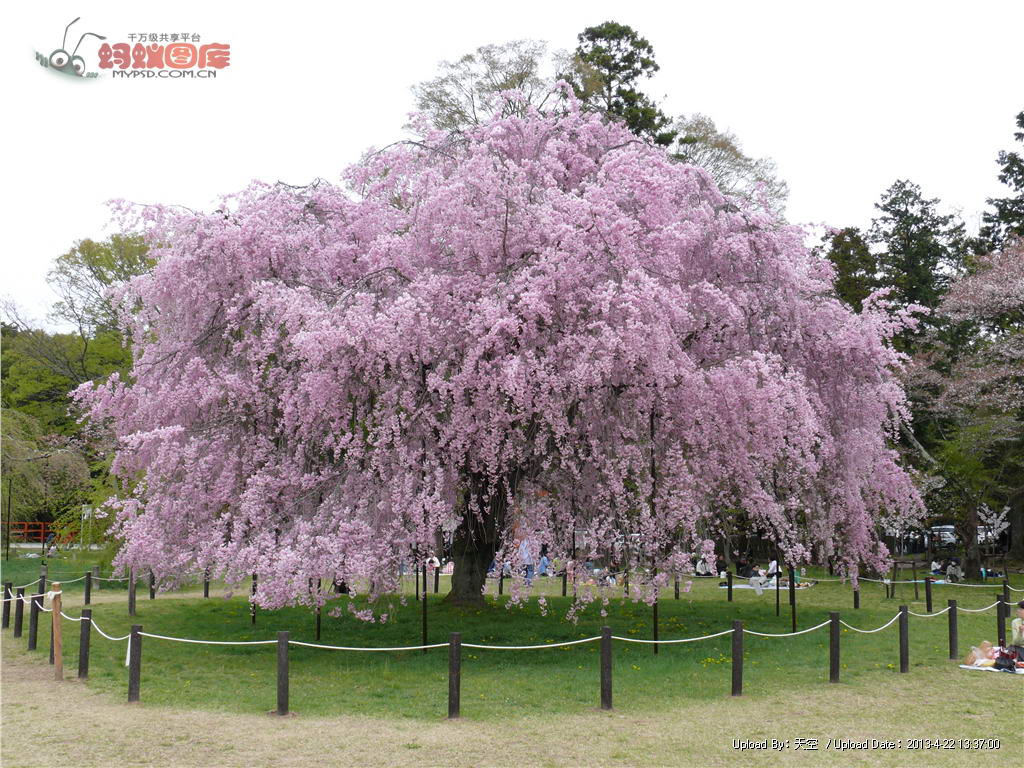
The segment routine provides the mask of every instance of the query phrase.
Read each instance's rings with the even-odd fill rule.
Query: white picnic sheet
[[[960,668],[969,670],[1001,672],[1002,670],[997,669],[993,666],[988,666],[984,667],[971,665],[966,665],[960,664]],[[1018,669],[1015,670],[1015,674],[1024,675],[1024,669]]]

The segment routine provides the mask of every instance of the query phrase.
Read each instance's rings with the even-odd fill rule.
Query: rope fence
[[[129,634],[118,637],[105,633],[92,617],[91,609],[83,608],[80,616],[70,616],[61,609],[62,583],[55,580],[48,592],[41,591],[46,579],[44,574],[38,582],[40,592],[26,597],[23,587],[17,587],[17,595],[12,594],[10,582],[4,585],[4,625],[6,629],[10,604],[15,602],[17,609],[14,637],[20,637],[23,609],[27,605],[30,611],[28,650],[35,650],[40,613],[51,613],[51,661],[56,667],[57,679],[63,679],[61,641],[61,618],[80,624],[79,678],[88,677],[91,630],[110,642],[127,641],[125,663],[128,670],[128,701],[133,702],[140,699],[142,639],[210,646],[277,646],[278,714],[288,714],[288,650],[290,646],[335,651],[364,652],[410,652],[449,648],[449,718],[460,715],[461,649],[516,651],[562,648],[600,642],[601,700],[603,710],[612,707],[611,667],[613,641],[653,646],[655,654],[659,646],[707,641],[731,635],[732,653],[732,695],[737,696],[742,693],[744,635],[774,639],[801,636],[829,627],[829,680],[839,682],[840,626],[861,634],[876,634],[898,622],[900,673],[909,671],[909,617],[930,618],[947,614],[949,625],[949,658],[958,659],[958,612],[980,615],[996,607],[997,629],[1000,646],[1006,644],[1005,621],[1009,614],[1008,585],[1003,583],[1004,591],[995,602],[982,608],[959,608],[952,598],[946,608],[931,613],[931,583],[927,578],[929,613],[916,613],[903,604],[894,616],[879,627],[864,630],[841,619],[839,612],[831,612],[828,620],[800,630],[796,629],[795,597],[790,587],[793,631],[785,633],[760,632],[744,627],[742,621],[734,620],[732,628],[697,637],[658,639],[656,622],[653,639],[612,635],[610,627],[603,627],[601,635],[566,641],[526,645],[497,645],[461,642],[461,633],[453,632],[447,642],[427,643],[424,624],[424,642],[418,645],[387,647],[341,646],[291,640],[289,632],[279,632],[277,639],[237,641],[207,640],[148,633],[139,625],[133,625]],[[90,573],[74,581],[86,580],[87,587],[96,576]],[[125,578],[134,583],[134,573]]]

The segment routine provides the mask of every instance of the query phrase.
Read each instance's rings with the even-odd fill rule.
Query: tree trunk
[[[978,542],[978,530],[979,520],[977,504],[971,503],[963,523],[962,534],[964,545],[964,573],[966,578],[980,578],[981,558]]]
[[[487,477],[475,474],[468,477],[467,490],[464,494],[462,522],[454,533],[452,544],[453,573],[451,590],[444,600],[453,604],[478,607],[484,604],[483,592],[488,568],[496,553],[506,526],[507,493],[515,493],[516,480],[500,482],[497,489],[488,495]]]

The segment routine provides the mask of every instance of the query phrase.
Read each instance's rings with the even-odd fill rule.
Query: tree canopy
[[[649,566],[655,585],[712,550],[715,533],[739,508],[796,563],[818,552],[848,571],[884,565],[888,553],[875,534],[881,517],[915,516],[921,503],[888,440],[908,413],[895,373],[902,361],[887,340],[903,326],[872,299],[857,316],[831,295],[831,271],[803,247],[803,232],[727,200],[707,175],[569,100],[556,113],[493,119],[457,138],[439,130],[368,156],[345,174],[351,193],[330,185],[250,187],[231,210],[207,214],[157,207],[144,210],[157,266],[130,284],[135,364],[130,376],[80,388],[76,394],[96,425],[110,426],[118,446],[113,468],[133,489],[114,502],[125,543],[118,562],[151,569],[168,582],[198,566],[235,581],[259,573],[258,603],[269,606],[310,599],[307,579],[335,575],[360,588],[384,591],[393,585],[401,560],[434,551],[438,529],[452,536],[455,597],[478,600],[490,559],[514,560],[516,539],[529,534],[557,557]]]

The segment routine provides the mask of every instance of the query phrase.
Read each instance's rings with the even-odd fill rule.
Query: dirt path
[[[654,717],[616,711],[541,718],[520,711],[510,712],[508,722],[383,720],[360,717],[314,718],[185,711],[126,704],[118,698],[94,692],[76,681],[55,682],[42,654],[30,656],[17,645],[3,649],[2,684],[2,765],[11,768],[23,766],[101,766],[111,768],[122,766],[254,766],[283,767],[410,765],[480,766],[489,765],[761,765],[834,763],[844,765],[941,765],[1000,766],[1019,763],[1023,748],[1016,715],[999,718],[993,711],[993,700],[1010,702],[1008,712],[1017,710],[1021,693],[1019,680],[987,679],[989,675],[938,671],[934,677],[889,675],[872,693],[826,686],[799,701],[733,698],[687,704]],[[824,738],[858,738],[955,737],[1001,736],[1004,744],[998,752],[872,751],[826,752]],[[792,746],[779,753],[733,750],[732,739],[792,738],[821,737],[819,752],[794,751]],[[926,718],[908,726],[894,721],[894,701],[920,711],[923,694],[931,693]],[[957,696],[935,694],[957,690]]]

